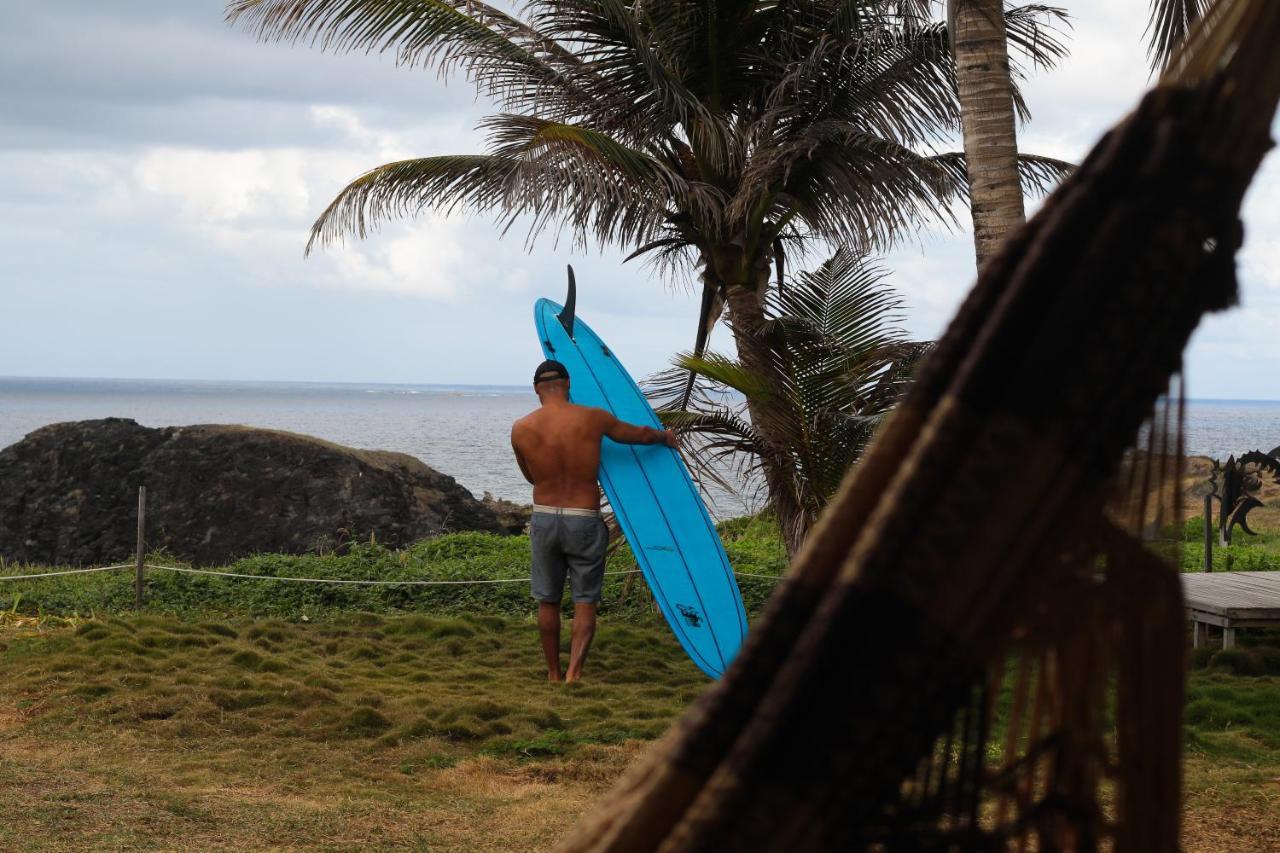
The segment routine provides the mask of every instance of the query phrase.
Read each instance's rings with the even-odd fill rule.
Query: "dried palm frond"
[[[1235,303],[1234,256],[1242,241],[1240,201],[1271,142],[1268,135],[1280,93],[1280,5],[1268,0],[1220,0],[1137,109],[1102,139],[1082,165],[990,262],[905,398],[822,519],[730,670],[583,824],[564,849],[625,851],[907,849],[1176,850],[1179,836],[1183,615],[1178,575],[1140,535],[1148,495],[1177,494],[1160,480],[1177,480],[1179,419],[1159,407],[1200,317]],[[1010,702],[995,701],[1005,672],[1012,677]],[[998,716],[1003,735],[997,745],[988,742]],[[1176,524],[1176,505],[1161,516]]]

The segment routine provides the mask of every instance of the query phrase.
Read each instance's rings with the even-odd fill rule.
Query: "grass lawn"
[[[546,685],[532,624],[499,617],[364,616],[303,626],[280,621],[198,622],[148,615],[88,621],[51,630],[11,627],[0,635],[0,820],[5,828],[5,848],[82,849],[153,847],[219,849],[305,848],[476,850],[532,850],[550,847],[638,752],[644,742],[657,736],[707,683],[670,638],[656,628],[614,624],[601,629],[588,671],[592,681],[569,686]]]
[[[549,847],[707,684],[657,619],[641,584],[612,577],[586,683],[568,686],[545,685],[526,588],[519,584],[466,588],[338,588],[154,574],[150,580],[148,612],[132,613],[130,577],[123,574],[84,575],[0,587],[0,813],[7,849],[115,848],[533,850]],[[1187,706],[1186,850],[1280,850],[1280,637],[1244,631],[1234,652],[1204,650],[1193,659]],[[464,534],[393,552],[370,546],[340,557],[255,557],[231,567],[244,573],[352,577],[506,577],[522,573],[528,542]],[[776,575],[783,565],[780,546],[766,523],[740,520],[723,529],[731,559],[741,571]],[[743,581],[744,594],[753,612],[766,597],[770,583]],[[630,565],[624,548],[610,568]]]
[[[1280,676],[1238,676],[1218,667],[1203,670],[1192,670],[1188,691],[1185,778],[1185,850],[1190,851],[1280,851]]]

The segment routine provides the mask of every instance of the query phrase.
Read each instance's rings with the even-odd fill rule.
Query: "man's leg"
[[[572,631],[570,664],[565,676],[566,682],[573,682],[579,679],[596,630],[596,613],[597,605],[592,603],[575,603]]]
[[[548,680],[554,684],[564,680],[561,672],[559,655],[560,651],[560,629],[561,623],[559,603],[539,602],[538,615],[538,625],[542,646],[547,664]],[[575,641],[576,643],[577,620],[575,618],[574,627]]]
[[[571,538],[575,547],[569,556],[569,572],[575,607],[572,630],[570,663],[566,675],[566,681],[576,681],[580,678],[596,629],[596,615],[603,583],[608,540],[607,528],[599,517],[573,519],[575,529]]]
[[[530,522],[530,541],[532,554],[531,587],[533,598],[538,601],[538,627],[547,667],[548,681],[555,683],[563,681],[559,658],[560,644],[560,602],[564,587],[567,565],[559,543],[558,518],[541,513],[534,513]]]

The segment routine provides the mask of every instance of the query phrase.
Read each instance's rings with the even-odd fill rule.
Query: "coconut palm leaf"
[[[486,155],[453,155],[404,160],[391,163],[370,170],[345,187],[322,213],[313,227],[306,249],[308,253],[316,246],[340,241],[344,235],[352,233],[363,239],[385,218],[413,216],[431,204],[446,213],[457,211],[485,212],[502,207],[509,182],[513,180],[520,164],[512,159]]]
[[[445,75],[461,66],[489,95],[531,104],[533,97],[556,102],[580,103],[585,95],[575,93],[573,79],[564,66],[582,74],[582,66],[575,55],[521,21],[489,5],[467,0],[235,0],[227,6],[227,19],[234,24],[242,24],[263,41],[304,42],[330,52],[394,52],[397,62],[408,66],[435,66]]]
[[[1204,16],[1212,4],[1210,0],[1150,0],[1150,18],[1146,33],[1148,41],[1148,58],[1153,69],[1158,70],[1166,65],[1193,25]]]
[[[674,360],[675,365],[687,371],[693,371],[707,381],[724,386],[748,397],[765,400],[772,399],[777,392],[768,377],[759,374],[743,366],[736,360],[724,355],[713,353],[707,353],[700,357],[687,354],[678,355]]]
[[[723,484],[736,480],[740,489],[754,490],[766,482],[770,499],[796,508],[794,512],[778,513],[786,540],[793,549],[804,539],[809,525],[833,495],[846,469],[860,456],[886,412],[891,409],[925,346],[907,340],[901,330],[902,300],[887,283],[885,270],[849,250],[841,250],[813,271],[799,273],[765,299],[766,320],[752,339],[739,339],[740,356],[681,354],[674,359],[675,368],[647,382],[649,396],[659,407],[665,424],[685,437],[688,464],[701,480]],[[746,364],[744,352],[769,368],[767,374]],[[690,394],[687,375],[698,377]]]
[[[1075,164],[1054,158],[1020,153],[1018,157],[1019,175],[1024,195],[1035,197],[1041,197],[1046,195],[1074,170]],[[965,156],[962,152],[949,152],[933,157],[935,163],[952,173],[954,179],[967,183]]]
[[[886,269],[848,251],[840,251],[814,271],[800,273],[791,287],[771,297],[772,312],[778,317],[799,319],[822,338],[831,340],[840,349],[851,352],[860,352],[882,346],[887,339],[897,340],[896,328],[901,319],[903,302],[895,291],[885,285]]]
[[[551,38],[576,47],[576,54],[593,72],[587,94],[598,99],[603,109],[588,110],[582,114],[603,127],[606,120],[617,126],[638,128],[634,142],[648,141],[656,134],[669,134],[676,125],[707,127],[715,125],[719,118],[691,88],[676,59],[691,49],[694,28],[688,26],[691,3],[660,3],[633,6],[617,0],[537,0],[528,6],[536,29]]]
[[[1048,70],[1053,68],[1068,55],[1068,48],[1059,33],[1070,23],[1067,11],[1063,8],[1045,4],[1034,3],[1007,8],[1005,14],[1005,27],[1011,61],[1011,71],[1016,75],[1024,75],[1028,69],[1018,61],[1018,56],[1033,68]]]
[[[385,219],[413,215],[428,206],[447,212],[500,212],[507,227],[522,212],[534,210],[533,234],[557,218],[569,221],[578,233],[614,234],[619,241],[662,231],[668,223],[665,200],[678,191],[691,207],[703,203],[705,187],[687,187],[680,176],[652,157],[624,146],[590,129],[522,116],[497,115],[486,120],[495,154],[431,157],[395,162],[366,173],[346,187],[315,222],[308,249],[340,240],[343,234],[353,232],[363,237]]]
[[[801,219],[812,234],[833,243],[847,236],[849,244],[862,253],[888,247],[898,233],[924,218],[949,218],[949,203],[965,197],[966,188],[953,171],[942,167],[931,159],[893,141],[875,137],[843,123],[831,122],[808,128],[801,139],[789,146],[785,186],[780,187],[767,209],[776,221],[792,217]],[[748,208],[747,200],[767,201],[765,186],[745,182],[744,194],[734,199],[734,211]]]

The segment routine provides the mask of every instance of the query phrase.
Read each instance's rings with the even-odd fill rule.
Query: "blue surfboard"
[[[709,513],[678,452],[667,447],[621,445],[605,437],[602,447],[599,480],[662,614],[693,661],[709,676],[720,677],[736,654],[748,630],[745,609],[733,572]],[[573,403],[606,409],[625,422],[661,428],[660,422],[643,393],[612,352],[590,328],[574,315],[575,289],[570,268],[570,288],[565,307],[543,298],[535,304],[535,323],[545,356],[564,363],[570,375],[570,398]]]

